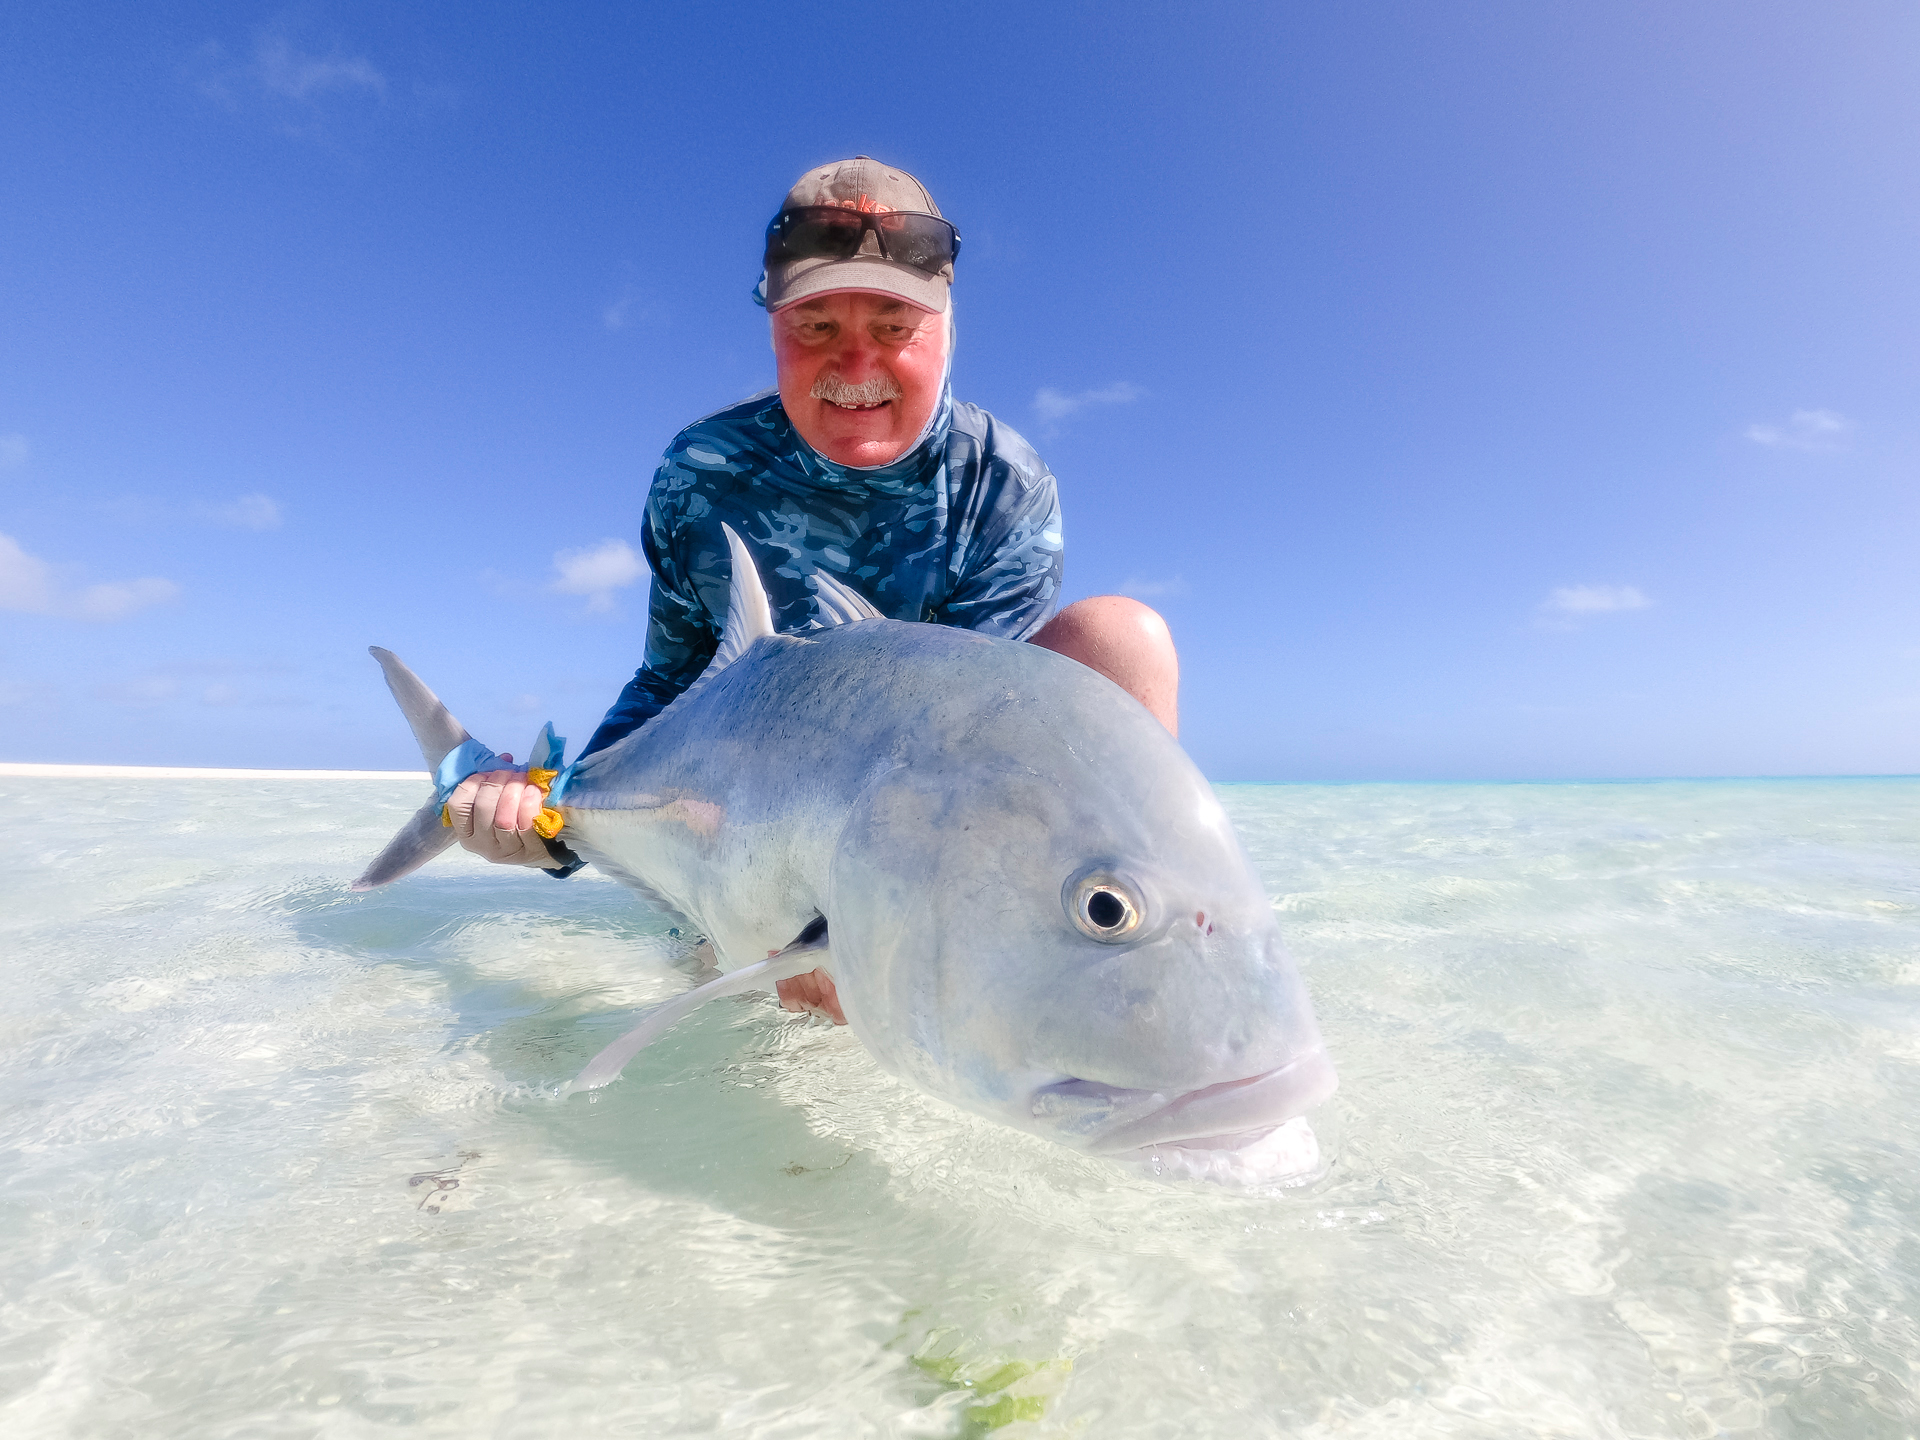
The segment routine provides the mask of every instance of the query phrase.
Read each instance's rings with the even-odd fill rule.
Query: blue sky
[[[918,173],[962,230],[955,388],[1034,439],[1062,485],[1071,596],[1126,589],[1164,610],[1184,653],[1183,739],[1214,778],[1292,780],[1915,772],[1920,760],[1920,12],[1911,3],[1421,4],[562,7],[182,4],[13,7],[0,43],[0,759],[389,768],[418,762],[364,646],[399,650],[483,739],[517,752],[546,717],[580,741],[640,659],[646,583],[624,562],[660,449],[686,421],[771,383],[764,319],[748,300],[764,221],[803,168],[865,151]]]

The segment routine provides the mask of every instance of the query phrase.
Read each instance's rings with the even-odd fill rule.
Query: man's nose
[[[867,375],[880,369],[884,350],[863,328],[843,333],[837,340],[833,354],[837,369],[843,376],[856,383]]]

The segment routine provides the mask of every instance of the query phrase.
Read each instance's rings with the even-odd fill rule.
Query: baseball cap
[[[763,283],[766,308],[772,312],[815,295],[844,290],[875,291],[892,295],[923,310],[941,314],[948,308],[953,271],[951,262],[934,275],[884,257],[875,234],[864,233],[859,252],[847,257],[815,256],[769,264]],[[781,206],[782,212],[804,207],[833,206],[869,213],[905,212],[941,216],[926,187],[916,177],[863,155],[811,169],[793,185]]]

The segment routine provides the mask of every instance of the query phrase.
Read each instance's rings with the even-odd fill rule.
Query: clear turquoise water
[[[1223,793],[1273,893],[1344,1076],[1329,1127],[1339,1158],[1325,1182],[1279,1198],[1157,1186],[960,1115],[879,1075],[850,1037],[745,997],[702,1010],[595,1099],[545,1097],[644,1006],[684,987],[682,944],[624,890],[586,878],[564,884],[455,859],[365,898],[343,886],[420,798],[393,782],[0,780],[13,812],[0,913],[0,1432],[10,1436],[1777,1436],[1913,1437],[1920,1412],[1920,781],[1732,782],[1588,786],[1228,787]]]

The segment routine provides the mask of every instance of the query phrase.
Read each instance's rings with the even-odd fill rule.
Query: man
[[[715,652],[724,626],[731,565],[720,525],[729,524],[754,552],[780,632],[803,629],[815,620],[812,575],[826,570],[892,618],[948,624],[1039,644],[1087,664],[1125,688],[1176,734],[1178,665],[1168,629],[1155,611],[1123,596],[1098,596],[1054,613],[1063,566],[1055,479],[1026,441],[986,412],[951,399],[952,283],[960,238],[917,179],[865,156],[812,170],[795,185],[768,230],[762,281],[754,296],[769,311],[778,387],[694,423],[674,438],[652,482],[642,544],[653,572],[645,661],[581,754],[593,753],[641,727],[697,677]],[[543,798],[518,772],[497,771],[463,781],[449,801],[461,845],[497,863],[536,866],[568,876],[582,863],[558,841],[542,841],[531,828]],[[782,1005],[845,1022],[827,974],[819,971],[779,984]]]

